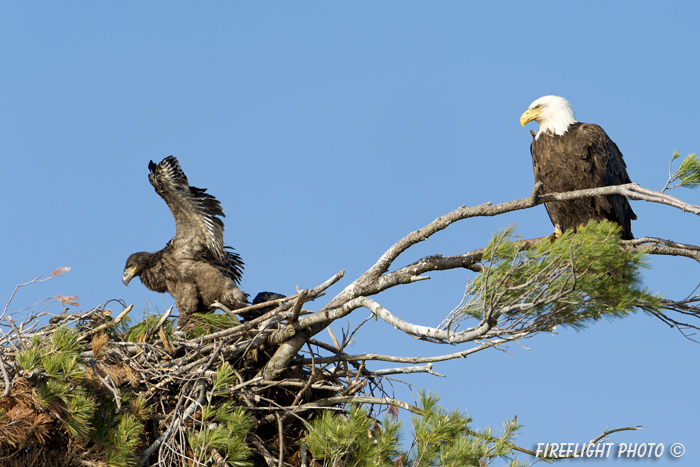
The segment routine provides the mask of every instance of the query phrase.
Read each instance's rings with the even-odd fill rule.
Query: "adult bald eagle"
[[[623,157],[617,146],[599,125],[577,122],[570,104],[566,99],[556,96],[544,96],[534,101],[522,115],[520,121],[522,126],[533,120],[539,124],[539,132],[533,134],[531,149],[535,180],[542,183],[541,193],[546,194],[630,183]],[[617,194],[559,202],[544,203],[550,218],[555,227],[555,234],[586,224],[591,219],[598,221],[605,219],[615,222],[622,227],[622,239],[632,239],[631,221],[637,218],[625,197]]]
[[[149,164],[149,181],[170,209],[176,224],[176,234],[163,249],[155,253],[139,252],[129,255],[123,274],[123,281],[126,286],[134,277],[139,276],[143,284],[149,289],[161,293],[168,292],[175,300],[180,316],[180,325],[186,322],[193,312],[208,312],[217,300],[231,310],[247,306],[247,295],[237,287],[242,274],[243,264],[241,257],[224,244],[223,238],[224,228],[222,218],[224,214],[219,201],[202,189],[190,186],[188,180],[175,157],[169,156],[157,165],[151,160]]]

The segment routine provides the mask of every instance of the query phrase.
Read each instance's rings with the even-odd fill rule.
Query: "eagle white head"
[[[523,114],[520,118],[521,125],[524,127],[526,123],[535,120],[539,125],[539,130],[534,138],[538,138],[540,134],[550,132],[555,135],[563,135],[571,124],[576,122],[571,105],[566,99],[558,96],[548,95],[535,100]]]

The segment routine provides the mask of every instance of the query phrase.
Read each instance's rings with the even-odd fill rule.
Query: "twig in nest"
[[[278,467],[283,467],[284,463],[283,462],[284,450],[283,421],[279,414],[275,414],[277,415],[278,430],[279,444],[279,452]]]
[[[259,437],[255,434],[251,434],[250,438],[257,449],[259,453],[263,458],[268,467],[275,467],[275,460],[271,453],[267,450]]]
[[[174,416],[170,425],[166,431],[147,448],[142,457],[139,466],[144,466],[150,457],[162,444],[170,435],[177,428],[188,418],[193,415],[204,402],[206,393],[205,388],[206,383],[204,379],[200,379],[200,385],[198,399],[192,402],[185,410],[181,416],[177,416],[177,411],[181,405],[182,397],[178,402],[174,411]]]
[[[101,331],[109,327],[111,327],[119,323],[133,308],[133,304],[131,304],[121,313],[112,321],[106,322],[82,335],[78,340],[79,342],[85,340],[89,338],[96,333]]]
[[[93,372],[95,376],[104,386],[110,390],[114,396],[114,400],[117,407],[118,412],[121,408],[121,397],[117,388],[110,382],[106,380],[100,376],[97,370],[97,364],[98,362],[94,359],[88,359],[87,362],[91,365]],[[110,373],[106,371],[107,378],[111,379]]]
[[[153,329],[149,331],[145,339],[146,341],[158,331],[159,331],[165,322],[170,316],[173,310],[174,306],[171,306],[163,315],[156,325],[155,325]]]
[[[307,299],[309,295],[309,289],[304,289],[298,294],[293,306],[292,311],[292,318],[289,323],[291,324],[297,321],[302,309],[303,304]]]
[[[7,397],[10,393],[12,386],[12,385],[5,367],[5,363],[3,359],[1,353],[0,356],[0,369],[2,372],[5,384],[5,389],[2,395],[2,397]]]

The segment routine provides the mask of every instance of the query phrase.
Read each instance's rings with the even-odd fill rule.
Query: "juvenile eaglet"
[[[531,149],[535,181],[542,182],[541,194],[558,193],[584,189],[631,183],[622,154],[617,146],[600,126],[576,121],[571,105],[566,99],[556,96],[544,96],[534,101],[522,115],[520,121],[522,126],[533,120],[539,124],[539,132],[533,134]],[[544,203],[557,235],[565,231],[587,224],[589,220],[599,221],[606,219],[621,226],[621,239],[632,240],[631,221],[637,218],[626,198],[617,194],[565,201]]]
[[[179,314],[179,326],[185,324],[194,312],[210,312],[213,303],[218,302],[232,310],[247,306],[247,295],[238,288],[243,268],[242,259],[223,241],[224,225],[222,219],[224,214],[219,201],[202,189],[190,186],[188,180],[175,157],[169,156],[156,165],[152,160],[149,164],[149,180],[157,193],[167,204],[175,220],[176,233],[163,249],[154,253],[138,252],[129,256],[123,274],[123,282],[126,286],[136,276],[140,277],[142,284],[151,290],[162,293],[167,292],[174,298]]]

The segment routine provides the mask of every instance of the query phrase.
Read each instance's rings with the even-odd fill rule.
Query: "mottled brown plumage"
[[[204,189],[189,186],[188,180],[175,157],[169,156],[157,165],[151,161],[149,165],[149,181],[171,210],[176,224],[176,234],[163,249],[155,253],[140,252],[132,254],[127,260],[123,275],[123,282],[127,285],[132,278],[138,276],[148,289],[161,293],[168,292],[175,300],[180,316],[180,326],[194,313],[210,311],[214,302],[219,302],[232,311],[247,305],[247,296],[237,286],[242,274],[243,263],[240,256],[223,244],[224,225],[222,219],[224,214],[219,202]]]
[[[534,136],[531,146],[535,182],[542,182],[541,194],[558,193],[583,189],[631,183],[623,157],[617,146],[600,126],[575,121],[570,105],[565,99],[555,96],[546,96],[534,102],[521,118],[522,125],[535,119],[540,125],[540,130]],[[544,203],[553,224],[562,231],[584,225],[590,220],[609,220],[622,226],[622,239],[632,239],[631,221],[637,218],[625,196],[615,194],[560,202]]]

